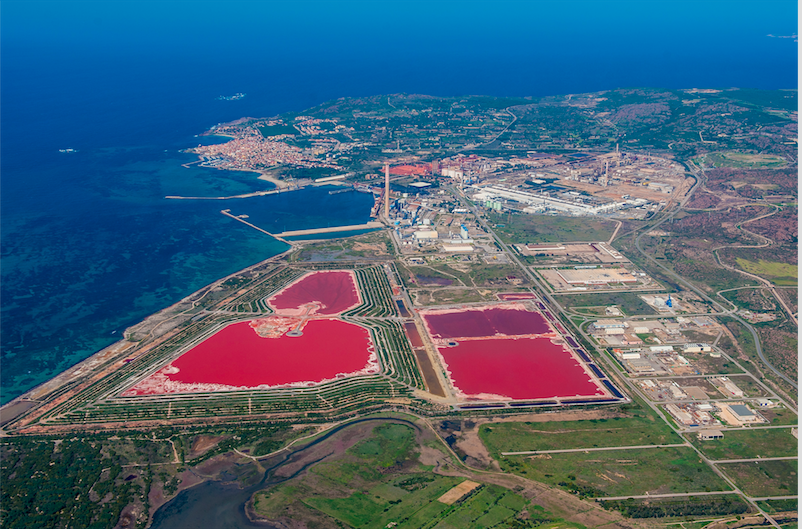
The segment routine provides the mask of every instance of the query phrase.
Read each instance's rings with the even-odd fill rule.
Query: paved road
[[[583,452],[608,451],[622,450],[639,449],[664,448],[675,447],[686,447],[691,446],[687,443],[682,443],[680,444],[654,445],[620,446],[567,449],[544,450],[536,451],[508,452],[502,452],[502,455],[506,456],[513,455],[525,455],[548,454],[560,453]]]
[[[716,427],[715,429],[723,432],[730,431],[742,431],[746,430],[767,429],[785,429],[798,428],[798,425],[767,425],[765,426],[754,426],[732,427]],[[699,430],[695,430],[688,429],[683,431],[683,433],[694,433]]]
[[[733,490],[731,491],[705,492],[679,493],[644,495],[636,495],[612,497],[600,497],[594,499],[608,501],[615,500],[638,499],[664,498],[679,497],[709,496],[731,494],[739,494],[738,491]]]
[[[659,268],[666,274],[685,286],[710,303],[720,311],[725,312],[724,308],[700,289],[687,280],[659,262],[641,248],[641,240],[646,234],[646,230],[635,238],[635,249],[653,265]],[[798,384],[775,367],[764,355],[760,339],[754,327],[735,314],[729,316],[738,321],[749,331],[753,338],[757,354],[763,364],[770,369],[773,373],[797,390]],[[703,180],[703,171],[693,166],[696,171],[694,171],[697,181],[686,196],[672,213],[666,215],[660,220],[650,226],[651,231],[673,218],[686,204]]]
[[[711,460],[711,462],[717,464],[740,463],[771,461],[792,460],[796,460],[799,458],[796,456],[788,456],[784,457],[776,457],[756,458],[742,459],[720,460]]]
[[[565,309],[560,305],[541,281],[518,258],[488,225],[473,205],[461,196],[451,186],[450,191],[463,205],[467,205],[484,228],[495,240],[504,253],[527,275],[539,291],[542,298],[555,314],[564,313]],[[737,487],[737,485],[714,464],[697,448],[692,445],[688,445],[719,477],[732,487],[731,491],[712,493],[701,493],[669,494],[664,497],[699,496],[721,494],[740,494],[776,529],[781,529],[778,523]],[[726,312],[725,308],[710,298],[702,291],[683,278],[659,263],[640,247],[640,242],[645,233],[641,233],[635,240],[635,247],[647,260],[667,273],[709,302],[720,312]],[[679,207],[652,225],[651,230],[670,220],[685,205],[702,181],[697,172],[702,172],[693,166],[696,182],[684,199],[680,201]],[[603,360],[612,371],[620,376],[623,381],[634,393],[642,396],[635,383],[622,375],[618,366],[602,353]],[[732,316],[745,325],[753,335],[760,358],[779,376],[796,385],[766,361],[760,348],[760,341],[754,329],[739,317]],[[664,417],[656,404],[646,399],[646,403],[659,417]],[[664,495],[647,495],[643,496],[631,496],[609,499],[644,498],[658,498]],[[579,325],[577,329],[582,337],[590,343],[591,339]],[[665,421],[677,434],[682,432],[669,421]]]

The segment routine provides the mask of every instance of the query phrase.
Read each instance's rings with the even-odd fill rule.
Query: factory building
[[[430,240],[438,238],[438,232],[435,230],[419,230],[414,233],[414,238],[417,240]]]
[[[474,246],[469,245],[448,244],[443,246],[444,251],[448,253],[469,253],[474,251]]]
[[[744,392],[731,380],[727,377],[716,377],[711,380],[718,388],[720,392],[726,396],[730,396],[738,398],[744,397]]]
[[[720,430],[703,430],[697,433],[700,440],[716,440],[723,439],[724,435]]]
[[[683,353],[693,353],[708,352],[712,351],[712,347],[710,345],[701,343],[694,343],[690,344],[687,344],[682,347]]]
[[[722,416],[728,423],[738,425],[758,422],[762,422],[762,418],[744,404],[730,404],[725,406],[721,414]]]
[[[492,196],[501,197],[525,204],[535,207],[541,207],[566,213],[573,215],[596,215],[611,212],[620,209],[626,204],[622,202],[614,202],[598,205],[588,205],[577,202],[570,202],[566,200],[515,190],[508,189],[498,186],[488,186],[482,187],[475,185],[470,186],[477,190],[483,199]]]
[[[593,325],[594,329],[602,330],[614,328],[618,328],[623,329],[627,327],[627,323],[620,320],[610,319],[602,319],[594,322]]]

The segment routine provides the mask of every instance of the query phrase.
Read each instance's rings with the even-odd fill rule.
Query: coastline
[[[259,173],[260,175],[257,179],[262,180],[275,184],[276,188],[280,190],[289,188],[289,185],[284,181],[276,178],[266,173],[261,171],[253,170],[246,169],[246,171],[250,171]]]
[[[43,382],[0,406],[0,423],[4,424],[37,409],[37,405],[25,407],[10,417],[4,415],[9,409],[22,403],[32,403],[41,404],[40,399],[55,391],[79,377],[91,373],[93,368],[101,363],[118,363],[130,352],[129,350],[148,338],[156,341],[170,332],[172,327],[167,328],[157,334],[158,329],[189,310],[209,292],[229,279],[276,260],[282,259],[298,246],[292,245],[284,251],[275,255],[218,279],[208,284],[176,302],[148,316],[144,319],[126,328],[123,334],[124,338],[96,352],[90,356],[72,365],[53,377]],[[140,341],[132,341],[128,337],[139,329],[149,329],[147,337]],[[3,426],[0,426],[0,436],[7,435],[2,430]],[[183,305],[190,305],[183,310],[177,310]]]

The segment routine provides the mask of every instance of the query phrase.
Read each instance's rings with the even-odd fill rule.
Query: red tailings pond
[[[276,387],[304,387],[349,376],[379,372],[377,357],[368,330],[358,325],[338,319],[335,315],[358,304],[360,300],[352,271],[326,271],[307,274],[270,299],[270,303],[276,310],[276,314],[252,320],[228,324],[122,394],[127,396],[224,391],[243,389],[264,389]]]
[[[312,272],[297,280],[269,299],[268,304],[275,310],[283,314],[297,313],[302,314],[306,305],[316,305],[315,314],[328,315],[338,314],[359,304],[360,300],[353,272],[347,271],[323,271],[319,272]]]
[[[458,397],[467,400],[527,400],[576,397],[597,398],[609,396],[578,357],[563,343],[561,338],[540,313],[526,308],[521,302],[464,309],[429,310],[421,312],[431,338],[436,347]]]

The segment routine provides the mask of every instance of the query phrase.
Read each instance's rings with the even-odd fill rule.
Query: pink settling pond
[[[372,341],[366,329],[354,324],[335,319],[312,319],[306,321],[300,336],[261,337],[249,321],[229,325],[185,353],[170,364],[125,392],[123,396],[210,391],[249,388],[263,388],[281,386],[305,386],[350,375],[379,372]]]
[[[346,271],[321,271],[310,273],[292,283],[268,300],[268,304],[279,313],[304,313],[303,306],[313,303],[319,305],[314,313],[320,315],[335,315],[359,304],[360,300],[353,272]]]
[[[453,386],[468,398],[488,399],[498,397],[509,399],[535,399],[582,396],[589,397],[605,396],[604,392],[591,378],[578,361],[561,345],[554,344],[547,337],[524,337],[516,338],[459,341],[456,347],[437,347],[447,367]]]
[[[541,314],[528,311],[522,308],[513,308],[506,306],[494,306],[492,307],[435,313],[421,313],[433,338],[480,337],[500,334],[512,336],[521,335],[542,334],[552,332],[548,324]]]

